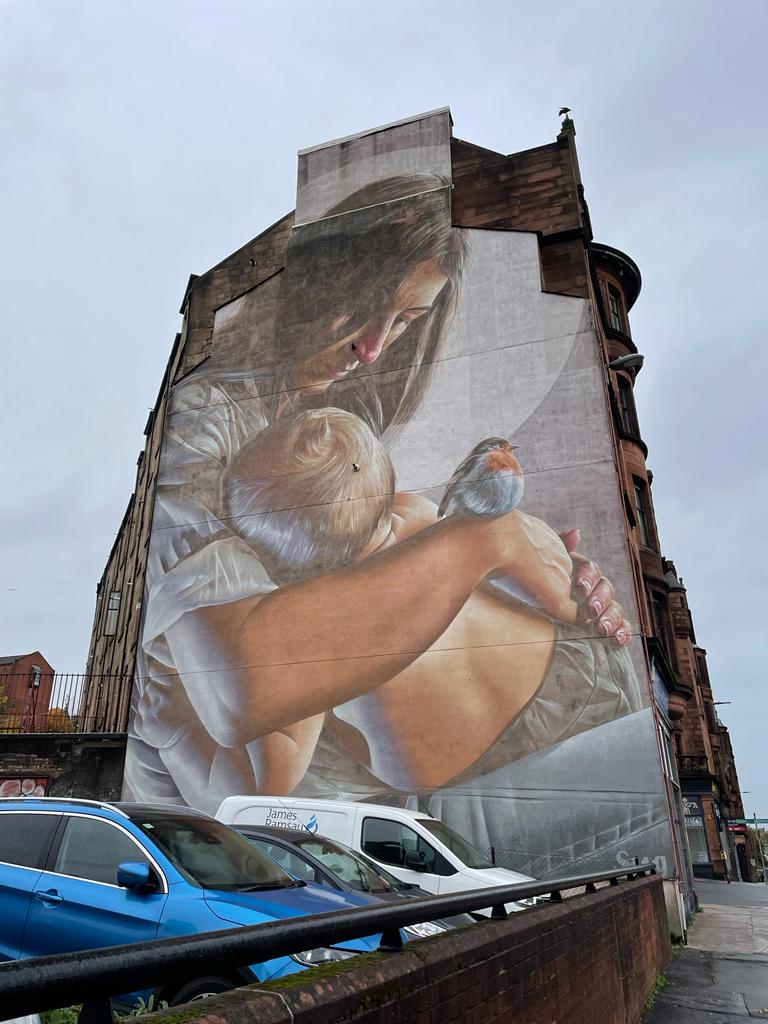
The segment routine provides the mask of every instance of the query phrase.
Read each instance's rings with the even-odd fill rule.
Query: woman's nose
[[[367,325],[359,338],[352,342],[351,347],[357,360],[362,364],[366,365],[374,363],[379,357],[384,348],[393,321],[389,320],[373,325]]]

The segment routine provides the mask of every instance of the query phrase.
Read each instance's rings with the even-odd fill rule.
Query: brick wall
[[[589,298],[588,273],[585,245],[589,232],[589,218],[580,183],[573,136],[564,131],[554,143],[506,156],[456,139],[452,139],[453,223],[465,227],[536,232],[539,237],[543,290]]]
[[[125,735],[96,736],[63,734],[9,734],[0,736],[0,784],[5,780],[41,780],[47,795],[52,796],[102,800],[115,800],[120,798],[125,750]]]
[[[563,903],[512,915],[508,921],[487,921],[438,938],[410,944],[403,953],[369,957],[361,967],[350,964],[331,977],[316,971],[260,987],[242,989],[191,1007],[183,1019],[208,1024],[330,1024],[341,1020],[369,1024],[491,1024],[496,1021],[513,1021],[517,1024],[637,1024],[657,976],[669,960],[671,952],[661,879],[649,878],[602,889],[596,893],[567,899]],[[179,1013],[171,1010],[153,1015],[158,1021]]]
[[[0,665],[0,731],[12,730],[21,731],[42,731],[46,728],[52,693],[55,671],[38,650],[30,654],[4,658],[5,664]]]
[[[176,376],[183,376],[208,355],[211,347],[215,311],[269,278],[282,269],[289,235],[293,224],[293,213],[290,213],[209,271],[191,282],[186,303],[187,335],[183,361]]]

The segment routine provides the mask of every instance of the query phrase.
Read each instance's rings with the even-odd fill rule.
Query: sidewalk
[[[702,909],[696,916],[689,932],[689,946],[675,953],[667,973],[668,986],[659,992],[653,1009],[645,1024],[745,1024],[750,1018],[768,1020],[768,887],[761,884],[731,883],[697,880],[696,889]]]

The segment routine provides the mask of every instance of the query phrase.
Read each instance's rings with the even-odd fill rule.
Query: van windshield
[[[131,820],[162,852],[188,881],[201,887],[228,891],[251,892],[301,885],[285,872],[270,858],[255,847],[244,837],[227,826],[215,820],[190,814],[142,809],[130,814]]]
[[[482,869],[492,868],[495,866],[490,859],[472,846],[468,841],[438,820],[419,818],[418,823],[440,840],[446,847],[468,867]]]

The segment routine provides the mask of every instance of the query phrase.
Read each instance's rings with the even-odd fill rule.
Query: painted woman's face
[[[315,392],[325,391],[333,382],[347,378],[358,366],[371,364],[402,335],[411,322],[429,313],[448,279],[437,261],[427,261],[416,266],[385,305],[380,314],[368,321],[355,331],[298,363],[291,377],[292,386]],[[333,325],[336,330],[343,329],[343,320]]]

